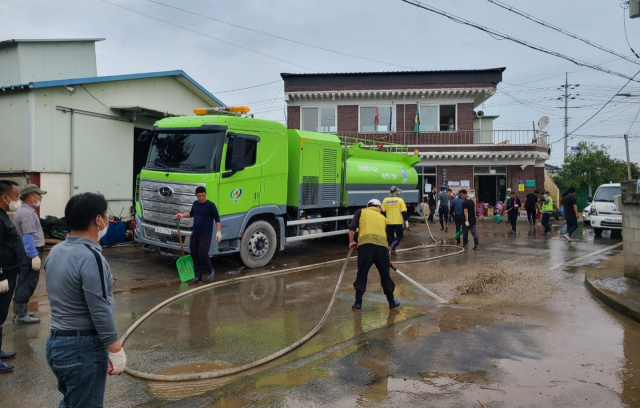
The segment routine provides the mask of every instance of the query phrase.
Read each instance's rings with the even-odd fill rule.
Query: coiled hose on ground
[[[272,361],[290,352],[305,343],[317,333],[323,325],[331,312],[354,248],[350,248],[342,267],[333,295],[323,316],[316,326],[305,336],[291,345],[265,357],[251,363],[240,366],[212,372],[172,375],[166,375],[147,373],[126,367],[125,372],[136,377],[154,381],[175,382],[202,380],[223,377],[249,370]],[[263,274],[240,277],[195,288],[176,295],[160,303],[146,313],[131,326],[122,337],[120,341],[123,345],[136,328],[152,315],[165,306],[180,298],[202,291],[207,290],[220,286],[260,277],[279,275],[325,266],[341,262],[341,259],[278,271],[268,272]],[[459,249],[458,251],[433,257],[415,260],[394,262],[397,264],[403,264],[424,262],[456,255],[465,251],[461,246],[446,244],[442,245],[434,238],[427,221],[428,228],[433,244],[423,245],[396,251],[403,252],[421,249],[450,247]],[[421,290],[441,303],[446,303],[446,301],[397,269],[393,265],[392,267],[397,273]]]

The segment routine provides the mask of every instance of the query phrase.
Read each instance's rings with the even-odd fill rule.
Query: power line
[[[284,84],[283,84],[267,109],[267,112],[264,113],[262,117],[263,118],[271,107],[273,103],[276,99],[284,87]]]
[[[416,0],[399,0],[406,3],[443,16],[457,23],[470,26],[487,33],[495,37],[508,40],[535,50],[570,61],[577,65],[586,67],[620,77],[627,79],[631,79],[630,77],[622,73],[606,69],[601,67],[545,48],[505,34],[454,15],[430,6],[427,6]]]
[[[615,55],[632,63],[640,65],[640,62],[631,59],[615,51],[593,42],[547,22],[517,9],[497,0],[486,0],[491,3],[536,23],[559,32],[570,37],[583,42],[602,51]],[[637,55],[632,48],[633,53]]]
[[[200,17],[238,28],[282,40],[332,53],[377,63],[409,69],[417,69],[410,67],[386,62],[369,58],[351,54],[330,49],[299,41],[264,32],[214,18],[166,4],[153,0],[146,0],[152,3]]]
[[[267,85],[276,83],[281,82],[281,80],[277,80],[275,81],[274,81],[257,85],[248,87],[235,89],[222,91],[215,91],[211,93],[218,94],[232,92],[249,89],[260,87]]]
[[[617,95],[619,93],[634,79],[639,73],[640,75],[640,71],[638,71],[634,76],[630,78],[602,107],[588,119],[575,129],[567,135],[567,136],[572,134],[582,127],[592,119],[610,103]]]
[[[631,130],[631,129],[633,126],[638,117],[638,116],[640,113],[640,109],[639,107],[638,111],[627,132],[627,135]]]
[[[302,68],[309,71],[318,72],[310,68],[288,61],[239,45],[209,35],[174,23],[169,21],[157,18],[152,16],[106,0],[98,0],[103,2],[149,18],[154,20],[159,21],[184,30],[227,44],[253,53],[272,59],[292,65]]]

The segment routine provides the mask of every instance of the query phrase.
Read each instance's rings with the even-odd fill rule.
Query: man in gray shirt
[[[34,184],[28,184],[20,192],[21,207],[14,215],[13,222],[24,244],[26,255],[19,274],[14,299],[14,307],[16,323],[21,324],[39,323],[40,319],[27,312],[28,303],[38,284],[45,242],[44,233],[40,224],[40,219],[36,211],[41,206],[42,196],[47,193]]]
[[[46,354],[48,363],[58,381],[58,388],[64,396],[60,406],[73,407],[102,407],[107,375],[122,374],[126,365],[126,356],[121,346],[114,319],[115,304],[112,289],[113,280],[108,263],[102,255],[100,245],[96,242],[107,233],[109,222],[106,201],[102,195],[86,193],[70,198],[65,209],[66,221],[72,231],[64,242],[55,246],[45,261],[45,273],[51,312],[51,332],[47,340]]]
[[[440,186],[440,192],[437,197],[438,207],[439,219],[441,226],[441,230],[448,231],[449,218],[450,206],[450,196],[446,191],[446,187]]]

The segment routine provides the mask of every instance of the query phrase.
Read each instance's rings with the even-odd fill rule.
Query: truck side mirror
[[[245,166],[245,158],[246,140],[243,136],[236,135],[233,139],[233,146],[231,166],[231,171],[235,172],[239,171],[244,170]]]

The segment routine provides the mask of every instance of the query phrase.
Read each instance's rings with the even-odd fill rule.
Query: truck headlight
[[[597,217],[597,211],[595,206],[592,206],[590,211],[590,215],[596,215]]]

